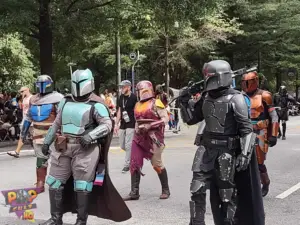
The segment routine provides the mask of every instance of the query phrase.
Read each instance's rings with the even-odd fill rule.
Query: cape
[[[125,221],[131,218],[131,213],[127,206],[118,192],[114,186],[110,178],[108,168],[108,153],[111,142],[113,135],[113,131],[109,135],[99,140],[98,143],[100,154],[98,164],[105,164],[105,170],[104,181],[102,186],[93,186],[92,192],[90,197],[89,208],[89,215],[97,216],[97,217],[110,220],[117,222]],[[65,186],[64,193],[64,200],[63,204],[64,212],[69,212],[76,213],[76,203],[74,190],[73,183],[74,179],[71,175]],[[95,102],[104,103],[104,101],[98,96],[94,94],[91,94],[90,99],[91,102]]]
[[[33,105],[39,105],[50,104],[54,104],[58,103],[62,100],[64,96],[61,94],[55,91],[52,91],[54,92],[44,95],[37,94],[32,96],[30,99],[30,104]]]
[[[236,225],[265,225],[265,216],[262,196],[261,189],[260,177],[258,167],[255,150],[254,149],[248,169],[240,172],[236,172],[235,179],[237,191],[237,209],[235,217],[236,219]],[[218,204],[219,206],[219,201],[218,196],[218,191],[215,187],[211,187],[211,204],[214,221],[218,225],[223,223],[218,219],[220,218]]]

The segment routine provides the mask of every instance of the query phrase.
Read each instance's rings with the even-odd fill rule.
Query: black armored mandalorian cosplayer
[[[282,140],[286,140],[286,123],[288,120],[288,115],[289,117],[288,110],[288,103],[291,102],[294,104],[300,105],[299,104],[292,96],[288,94],[286,86],[280,86],[279,91],[279,92],[274,95],[274,104],[277,108],[276,110],[278,115],[279,121],[279,131],[278,138],[281,138],[282,135]],[[282,132],[281,134],[280,124],[280,120],[282,123]]]
[[[257,163],[253,150],[255,138],[255,134],[252,131],[252,125],[249,116],[249,109],[244,95],[230,87],[232,83],[232,73],[231,68],[228,62],[221,60],[214,60],[204,65],[203,71],[205,79],[205,88],[201,98],[194,106],[192,117],[188,117],[190,110],[181,103],[181,112],[183,117],[183,121],[191,125],[201,121],[198,131],[196,143],[199,147],[196,152],[192,168],[193,173],[193,177],[190,188],[191,193],[190,210],[191,214],[190,225],[205,225],[205,221],[204,217],[206,209],[206,190],[210,190],[210,195],[211,206],[215,225],[264,225],[264,212]]]

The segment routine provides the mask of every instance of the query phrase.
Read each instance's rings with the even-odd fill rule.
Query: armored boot
[[[269,190],[270,180],[267,172],[263,173],[260,173],[262,186],[262,196],[264,197],[268,194]]]
[[[200,193],[202,194],[197,194],[192,196],[192,201],[190,201],[190,221],[189,225],[205,225],[205,221],[206,203],[206,194],[204,193]]]
[[[280,139],[282,136],[280,127],[280,123],[278,129],[278,134],[277,138]]]
[[[88,208],[90,192],[81,191],[77,191],[79,192],[76,192],[77,212],[77,219],[75,224],[73,225],[85,225],[87,224],[88,212]]]
[[[134,172],[131,176],[131,191],[128,196],[124,197],[123,200],[125,201],[138,200],[140,196],[139,193],[139,187],[141,175],[139,172],[135,171]]]
[[[47,173],[47,167],[39,167],[41,168],[37,168],[36,171],[37,180],[36,187],[40,189],[39,192],[40,193],[44,192],[45,190],[44,186],[45,182],[45,180]]]
[[[50,188],[49,191],[50,204],[51,218],[45,222],[43,223],[38,224],[41,225],[63,225],[62,216],[63,218],[63,186],[62,186],[57,189],[54,189]]]
[[[168,182],[168,177],[166,169],[165,168],[161,170],[161,173],[158,173],[159,178],[161,183],[162,189],[162,194],[160,195],[160,199],[168,199],[170,195],[170,192]]]
[[[283,124],[282,125],[282,130],[283,128],[282,136],[282,140],[286,140],[286,134],[285,136],[286,132],[286,123],[285,123]]]

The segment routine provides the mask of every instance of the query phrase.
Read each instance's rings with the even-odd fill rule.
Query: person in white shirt
[[[30,89],[27,87],[22,87],[19,92],[22,96],[23,101],[22,102],[23,117],[21,125],[21,131],[22,129],[23,123],[26,117],[27,112],[29,108],[29,105],[30,99],[32,96],[31,92],[30,94]],[[10,151],[6,153],[9,155],[18,158],[19,156],[19,154],[22,148],[24,143],[23,142],[21,137],[18,142],[18,145],[16,150],[14,151]]]

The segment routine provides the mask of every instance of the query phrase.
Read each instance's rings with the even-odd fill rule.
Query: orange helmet
[[[247,93],[253,93],[259,86],[259,81],[258,74],[255,72],[251,72],[244,75],[243,74],[242,82],[241,87],[242,85],[242,90]]]
[[[139,82],[136,87],[137,94],[139,101],[145,101],[149,99],[155,97],[152,83],[150,81],[144,80]]]

